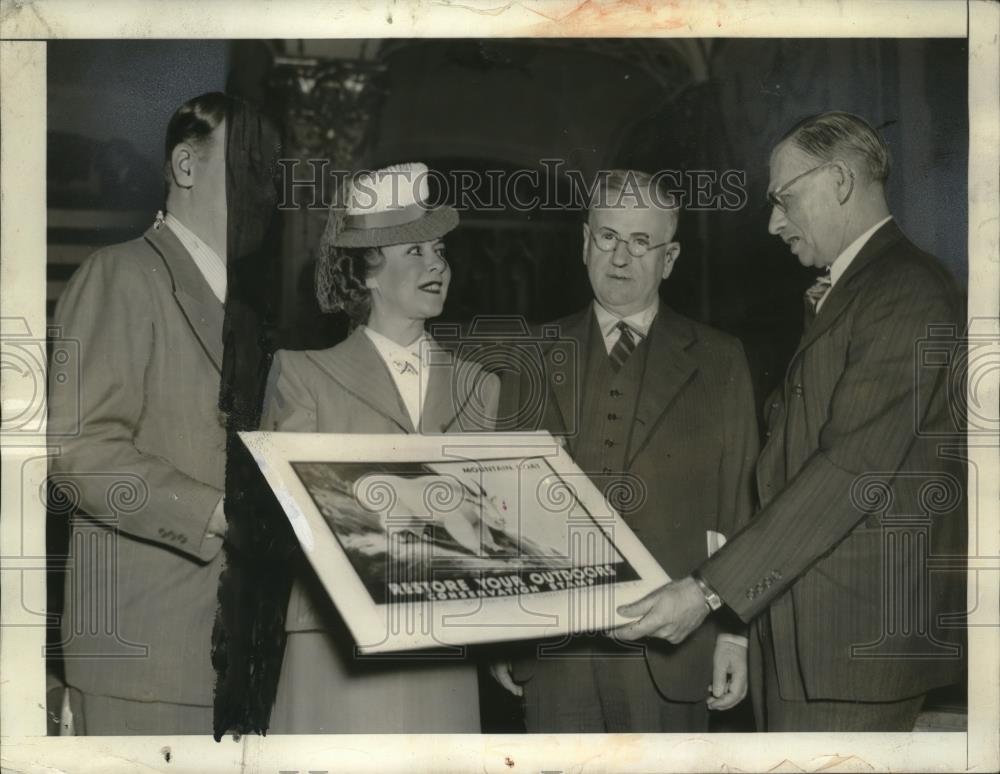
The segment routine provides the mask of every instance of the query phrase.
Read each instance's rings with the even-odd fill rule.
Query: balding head
[[[676,232],[680,213],[680,206],[676,196],[668,188],[666,177],[653,175],[644,171],[627,169],[613,169],[598,176],[587,207],[591,213],[596,209],[612,209],[625,206],[647,208],[656,211],[662,219],[665,240],[669,241]]]

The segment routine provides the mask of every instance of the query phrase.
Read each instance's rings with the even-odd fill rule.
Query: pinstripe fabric
[[[52,436],[53,447],[62,449],[50,464],[54,475],[68,477],[80,492],[80,506],[90,517],[74,526],[62,627],[68,684],[88,693],[135,700],[211,706],[214,682],[210,646],[221,560],[221,540],[204,534],[222,490],[224,471],[224,433],[217,408],[220,375],[222,307],[175,236],[166,228],[150,229],[143,239],[103,249],[81,266],[59,303],[55,319],[66,337],[80,341],[80,433],[74,437]],[[69,433],[76,424],[76,405],[56,399],[50,404],[50,433]],[[120,497],[132,484],[149,490],[132,500]],[[115,532],[109,515],[119,514]]]
[[[706,533],[709,529],[729,536],[747,519],[752,509],[752,472],[758,449],[752,388],[742,348],[735,339],[688,319],[662,305],[643,345],[647,349],[632,425],[627,435],[624,469],[608,475],[631,482],[636,496],[619,509],[624,519],[671,577],[681,579],[707,556]],[[575,459],[579,456],[583,424],[601,420],[580,413],[580,405],[590,405],[584,393],[595,385],[584,377],[591,372],[586,355],[604,357],[603,341],[591,308],[556,323],[563,342],[572,342],[580,362],[572,378],[563,379],[559,373],[549,373],[551,394],[540,427],[566,436],[568,451]],[[661,640],[649,640],[645,644],[645,658],[656,693],[672,701],[695,702],[706,699],[706,687],[711,680],[712,652],[721,623],[714,617],[683,643],[674,646]],[[543,658],[536,658],[534,651],[515,661],[515,679],[526,680],[525,695],[534,690],[531,679],[540,670],[558,670],[541,682],[565,686],[560,694],[541,698],[549,703],[533,710],[540,718],[548,712],[565,715],[567,708],[593,700],[576,670],[592,668],[574,656],[572,641],[549,648]],[[505,402],[512,399],[509,393],[531,394],[530,387],[504,384]],[[586,472],[600,489],[609,477],[599,470]]]
[[[761,509],[751,522],[701,568],[702,575],[741,618],[748,621],[769,609],[770,626],[764,637],[772,637],[782,697],[890,702],[959,680],[963,664],[955,644],[962,640],[962,631],[937,625],[936,614],[964,610],[964,574],[925,572],[918,565],[894,564],[897,548],[882,527],[908,534],[900,540],[927,540],[931,554],[961,557],[965,551],[964,468],[938,451],[939,434],[949,434],[963,446],[948,406],[947,369],[920,366],[919,347],[934,322],[963,326],[962,308],[950,278],[934,259],[918,251],[891,221],[877,231],[826,298],[816,319],[807,329],[768,410],[768,440],[756,467]],[[933,619],[924,633],[918,620],[899,626],[900,596],[904,592],[927,597],[919,616]],[[953,494],[936,501],[927,495],[937,486]]]

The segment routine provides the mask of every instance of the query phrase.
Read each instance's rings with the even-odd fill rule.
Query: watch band
[[[696,571],[691,576],[703,594],[705,602],[711,611],[715,611],[721,608],[723,603],[720,597],[700,576]]]

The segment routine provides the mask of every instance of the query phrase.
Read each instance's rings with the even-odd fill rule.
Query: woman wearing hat
[[[262,430],[343,433],[434,433],[493,429],[500,380],[469,363],[461,363],[462,378],[455,378],[456,365],[429,368],[421,356],[435,343],[424,331],[425,322],[441,313],[451,278],[441,238],[458,225],[458,213],[450,207],[427,207],[426,166],[406,163],[357,177],[352,184],[346,213],[332,212],[321,242],[317,273],[317,297],[324,312],[346,311],[354,328],[342,343],[323,351],[278,351],[273,365]],[[366,658],[356,655],[353,639],[304,559],[289,602],[286,626],[288,636],[270,728],[273,733],[477,733],[480,729],[476,666],[464,659],[407,656]]]

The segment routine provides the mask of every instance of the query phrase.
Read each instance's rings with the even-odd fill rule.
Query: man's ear
[[[855,174],[853,170],[845,161],[838,159],[832,162],[838,174],[837,183],[837,194],[838,202],[842,205],[846,203],[853,193],[855,181]]]
[[[664,280],[668,278],[671,273],[675,263],[680,254],[681,247],[678,242],[670,242],[665,248],[665,257],[662,278]]]
[[[189,143],[178,143],[171,152],[170,167],[172,181],[178,188],[191,188],[194,183],[195,150]]]

